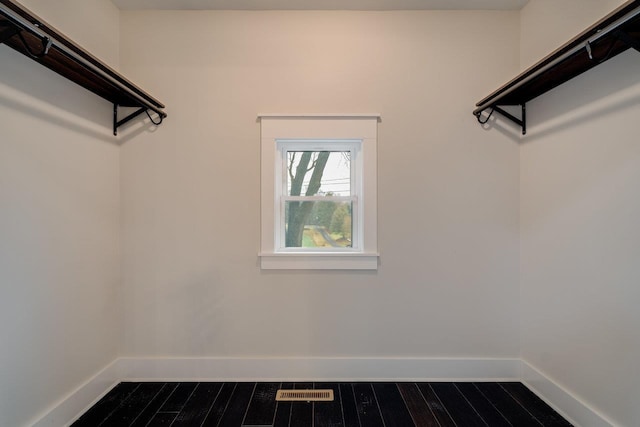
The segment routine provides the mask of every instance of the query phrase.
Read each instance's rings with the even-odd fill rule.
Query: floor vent
[[[308,401],[306,402],[315,401],[334,401],[334,395],[333,390],[319,390],[278,390],[276,396],[276,401]]]

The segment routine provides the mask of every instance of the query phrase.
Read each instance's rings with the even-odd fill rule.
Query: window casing
[[[378,258],[377,245],[376,156],[378,116],[284,116],[262,115],[261,120],[261,155],[262,159],[261,186],[261,268],[266,269],[377,269]]]

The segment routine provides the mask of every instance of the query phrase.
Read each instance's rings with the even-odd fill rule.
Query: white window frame
[[[376,270],[378,265],[377,230],[377,125],[380,115],[324,116],[260,115],[261,129],[261,250],[259,255],[262,269],[337,269]],[[328,145],[339,151],[348,148],[356,158],[352,162],[352,182],[356,187],[354,196],[352,248],[285,248],[282,240],[283,220],[282,209],[286,188],[284,161],[285,151],[317,151],[320,147],[325,152]]]
[[[363,218],[363,212],[359,206],[362,195],[362,140],[302,140],[278,139],[276,141],[279,159],[275,165],[275,199],[274,203],[275,211],[274,216],[275,252],[281,253],[300,252],[319,252],[324,253],[347,252],[359,252],[362,245],[363,230],[361,226]],[[304,201],[326,201],[342,202],[347,201],[352,203],[352,248],[318,248],[286,247],[284,240],[286,219],[284,213],[284,206],[286,202],[295,200]],[[288,171],[286,166],[287,158],[287,153],[292,151],[311,151],[315,152],[328,151],[350,152],[351,163],[350,168],[350,196],[287,196]]]

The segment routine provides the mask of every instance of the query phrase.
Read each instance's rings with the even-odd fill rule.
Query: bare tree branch
[[[296,156],[296,152],[289,152],[290,156],[290,159],[288,168],[288,172],[290,180],[291,181],[293,181],[294,177],[293,172],[293,165],[295,161]]]
[[[305,175],[306,175],[309,163],[311,159],[311,152],[302,152],[299,163],[295,169],[295,173],[291,180],[291,190],[290,195],[295,196],[301,195],[302,186],[304,182]]]
[[[306,171],[308,172],[314,169],[315,168],[317,163],[318,157],[317,153],[313,152],[312,157],[312,163],[308,170]]]
[[[318,193],[321,186],[322,177],[330,152],[326,151],[320,152],[308,152],[304,151],[296,168],[295,176],[292,180],[291,191],[290,195],[301,196],[302,187],[306,174],[313,169],[305,194],[307,196],[312,196]],[[289,202],[288,209],[287,227],[285,239],[287,247],[301,247],[304,229],[304,227],[314,206],[314,202],[307,201],[303,202]],[[313,160],[312,167],[307,167]]]

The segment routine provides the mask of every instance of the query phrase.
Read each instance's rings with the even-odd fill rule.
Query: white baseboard
[[[216,358],[116,358],[116,360],[64,399],[33,425],[37,427],[68,425],[103,396],[116,384],[121,381],[301,381],[470,381],[519,381],[521,377],[521,359],[421,358]]]
[[[192,380],[241,381],[385,381],[473,380],[488,381],[510,380],[519,379],[520,359],[443,359],[421,358],[120,358],[117,362],[119,371],[125,379],[136,380],[170,380],[175,381]]]
[[[594,427],[614,427],[615,424],[557,383],[552,379],[525,361],[523,359],[522,364],[522,381],[525,385],[575,426]]]
[[[50,409],[31,426],[36,427],[56,427],[69,425],[72,422],[81,414],[91,407],[120,381],[121,376],[117,369],[117,360],[108,365],[93,377],[61,400]]]

